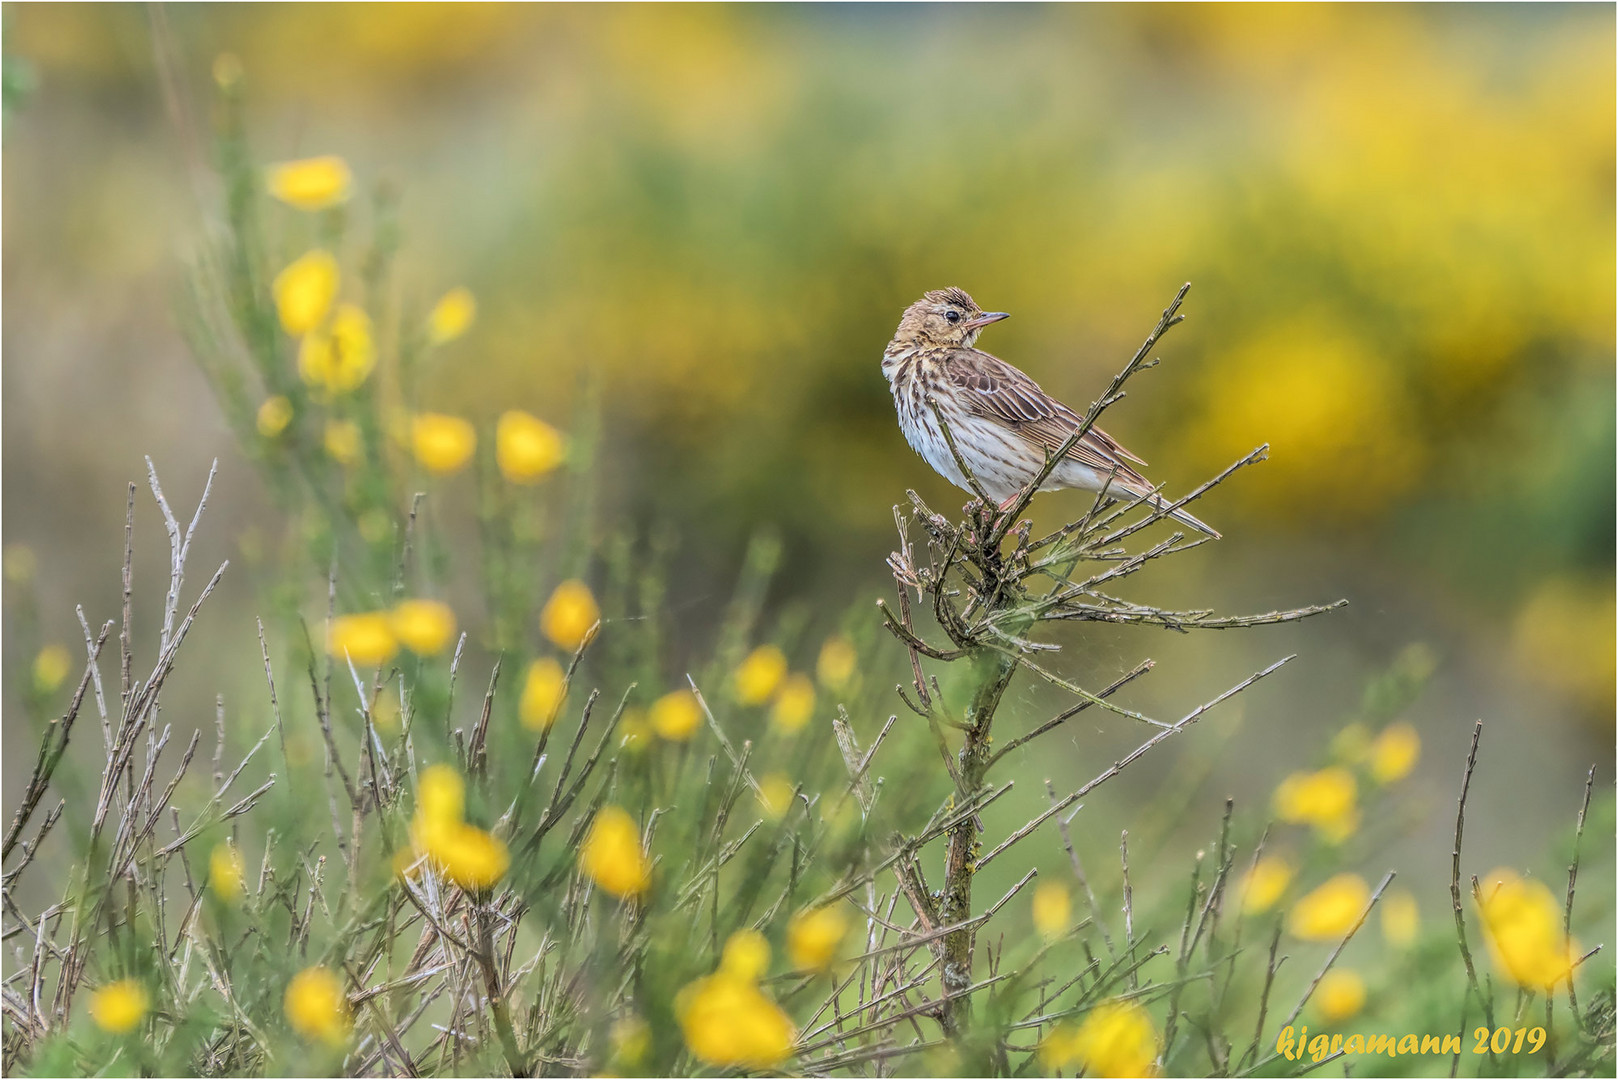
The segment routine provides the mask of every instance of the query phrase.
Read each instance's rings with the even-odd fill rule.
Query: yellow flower
[[[1385,940],[1393,946],[1402,948],[1411,945],[1418,937],[1420,926],[1419,910],[1414,896],[1406,889],[1394,889],[1385,894],[1379,905],[1381,912],[1381,926]]]
[[[477,309],[475,298],[469,290],[459,286],[442,296],[431,310],[426,321],[429,341],[433,344],[443,344],[464,334],[475,320]]]
[[[433,842],[425,846],[426,854],[441,867],[446,877],[467,891],[485,891],[504,877],[511,864],[508,849],[502,841],[484,830],[461,822],[453,827],[427,831]]]
[[[1321,979],[1313,999],[1324,1019],[1330,1022],[1342,1021],[1358,1014],[1363,1007],[1366,997],[1366,988],[1363,978],[1352,970],[1333,968]]]
[[[286,429],[293,417],[293,408],[288,398],[282,395],[274,395],[265,400],[258,410],[256,416],[256,427],[261,436],[268,439],[273,439]]]
[[[1158,1036],[1150,1017],[1144,1008],[1130,1001],[1115,1001],[1100,1005],[1091,1011],[1076,1029],[1068,1024],[1053,1030],[1041,1044],[1039,1050],[1041,1062],[1050,1070],[1079,1067],[1092,1077],[1140,1077],[1154,1075],[1158,1048]]]
[[[659,737],[672,741],[684,741],[690,739],[698,728],[702,720],[701,708],[695,696],[690,690],[682,689],[663,695],[650,708],[650,725]]]
[[[361,432],[357,424],[351,420],[333,420],[327,422],[324,432],[323,445],[327,455],[345,467],[356,463],[360,458],[362,450]]]
[[[771,644],[755,648],[744,660],[735,673],[735,686],[738,699],[745,705],[757,705],[769,700],[775,693],[787,673],[787,661],[780,649]]]
[[[394,608],[390,617],[391,630],[398,641],[411,651],[422,656],[435,655],[443,651],[453,639],[456,631],[456,621],[453,611],[446,605],[438,601],[415,599],[403,601]]]
[[[337,976],[323,966],[312,966],[299,972],[289,981],[284,1000],[284,1011],[294,1031],[303,1038],[340,1046],[347,1038],[351,1027],[348,1003]]]
[[[1329,842],[1337,843],[1349,836],[1358,825],[1359,816],[1356,804],[1357,788],[1353,774],[1341,767],[1334,766],[1312,773],[1296,773],[1287,777],[1275,791],[1273,808],[1283,821],[1313,825]]]
[[[328,652],[334,657],[351,659],[357,667],[377,666],[391,659],[397,653],[397,641],[393,633],[388,615],[380,612],[370,612],[335,617],[332,622],[328,635]]]
[[[270,167],[267,186],[272,196],[300,210],[317,211],[343,202],[349,197],[352,175],[345,161],[341,157],[327,155],[281,163]]]
[[[806,675],[794,674],[786,678],[777,692],[771,711],[771,722],[784,732],[795,732],[801,729],[812,716],[816,700],[816,694],[813,683]]]
[[[340,277],[337,261],[331,253],[322,249],[313,249],[289,264],[272,281],[272,292],[281,324],[289,335],[300,337],[316,329],[325,318],[338,293]]]
[[[540,618],[541,628],[546,637],[562,648],[570,651],[577,650],[600,619],[600,612],[592,593],[582,581],[568,580],[558,585],[542,611]]]
[[[50,693],[57,689],[66,679],[71,669],[72,663],[72,656],[65,647],[53,644],[43,647],[35,658],[33,666],[34,686],[42,693]]]
[[[558,662],[549,656],[534,661],[529,666],[519,704],[519,716],[524,726],[530,730],[541,731],[548,729],[554,722],[566,695],[566,674]]]
[[[508,480],[517,483],[532,483],[555,469],[565,457],[566,447],[563,435],[552,426],[520,410],[509,410],[500,416],[496,430],[496,458],[499,469]]]
[[[1354,873],[1343,873],[1335,876],[1296,902],[1289,915],[1289,928],[1293,935],[1305,940],[1319,941],[1339,939],[1354,926],[1369,905],[1371,892],[1363,878]]]
[[[789,1055],[797,1033],[787,1015],[758,986],[757,979],[768,968],[769,946],[756,930],[742,930],[732,935],[725,945],[719,970],[682,988],[676,997],[675,1010],[690,1051],[706,1063],[720,1067],[739,1066],[762,1070],[772,1068]]]
[[[852,644],[843,635],[833,635],[825,640],[818,657],[816,668],[816,675],[821,684],[834,691],[839,691],[845,688],[855,672],[857,658]]]
[[[765,813],[770,819],[778,821],[785,817],[791,807],[796,788],[790,779],[779,773],[770,773],[760,779],[757,797]]]
[[[89,1011],[94,1023],[103,1030],[113,1034],[126,1034],[137,1027],[148,1011],[149,1003],[147,995],[140,982],[130,977],[101,986],[91,996]]]
[[[413,418],[411,429],[412,448],[416,461],[430,472],[440,475],[451,474],[464,467],[473,454],[476,446],[476,431],[472,424],[462,418],[434,413],[422,413]]]
[[[1512,637],[1512,656],[1522,674],[1540,684],[1571,696],[1576,702],[1598,711],[1611,709],[1615,671],[1615,599],[1610,570],[1598,577],[1553,577],[1541,583],[1516,616]]]
[[[1498,971],[1521,986],[1546,991],[1569,977],[1577,946],[1565,935],[1562,908],[1548,888],[1538,880],[1522,879],[1509,869],[1497,869],[1485,880],[1480,907],[1486,940]]]
[[[16,584],[24,584],[32,579],[37,569],[37,559],[33,550],[25,544],[13,543],[5,547],[3,555],[4,579]]]
[[[828,969],[837,957],[839,947],[847,933],[849,926],[847,917],[838,908],[827,906],[799,912],[789,923],[787,948],[790,961],[795,969],[820,972]]]
[[[371,705],[370,715],[373,726],[384,732],[393,732],[398,730],[400,725],[400,706],[396,696],[385,691],[377,695]]]
[[[417,784],[417,812],[414,826],[429,832],[435,829],[445,829],[463,822],[465,810],[465,783],[459,772],[452,765],[436,764],[420,771]]]
[[[756,980],[767,971],[771,953],[768,943],[761,933],[753,929],[745,929],[734,932],[728,939],[722,951],[720,966],[722,971],[740,978]]]
[[[1046,938],[1055,938],[1067,930],[1070,924],[1071,904],[1068,890],[1058,882],[1045,882],[1037,886],[1032,897],[1032,919],[1037,930]]]
[[[375,349],[369,316],[358,306],[348,303],[338,305],[329,327],[314,329],[302,339],[298,360],[300,375],[307,384],[335,393],[351,391],[362,384],[375,366]]]
[[[620,747],[633,752],[640,752],[650,745],[653,735],[653,731],[644,711],[637,708],[626,708],[619,725]]]
[[[1379,734],[1370,747],[1369,756],[1369,768],[1373,779],[1380,784],[1386,784],[1400,779],[1409,774],[1418,759],[1420,751],[1420,737],[1414,728],[1405,722],[1391,725]]]
[[[244,894],[245,863],[239,850],[227,842],[216,845],[210,853],[208,885],[220,899],[228,903],[238,900]]]
[[[421,771],[417,788],[417,810],[412,820],[410,834],[412,849],[406,856],[395,860],[395,871],[404,874],[417,855],[426,854],[448,879],[468,891],[484,891],[499,881],[509,869],[510,858],[506,845],[491,834],[465,822],[465,783],[459,772],[449,765],[437,764]]]
[[[608,805],[598,812],[581,847],[579,858],[580,869],[601,887],[621,898],[636,896],[646,891],[650,885],[650,866],[642,850],[639,833],[634,821],[626,811],[619,807]]]
[[[722,970],[683,987],[676,998],[675,1008],[688,1048],[697,1058],[712,1066],[770,1070],[790,1055],[797,1032],[785,1012],[752,981]]]
[[[1294,871],[1289,861],[1278,855],[1266,855],[1260,857],[1244,878],[1240,888],[1242,914],[1255,915],[1268,910],[1278,901],[1292,879]]]

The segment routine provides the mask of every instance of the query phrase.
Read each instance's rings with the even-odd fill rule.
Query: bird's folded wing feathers
[[[951,380],[962,391],[972,414],[1006,425],[1050,453],[1059,449],[1083,423],[1083,418],[1045,392],[1022,371],[978,349],[953,351],[946,369]],[[1069,452],[1068,457],[1107,475],[1116,471],[1116,480],[1122,485],[1150,489],[1150,482],[1127,462],[1147,464],[1094,425]]]

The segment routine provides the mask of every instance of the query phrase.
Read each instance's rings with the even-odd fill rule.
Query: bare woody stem
[[[1003,652],[982,649],[974,651],[973,662],[983,673],[968,710],[966,738],[958,756],[957,803],[963,803],[983,786],[984,776],[992,760],[989,743],[991,725],[1000,700],[1019,663]],[[966,815],[948,831],[940,918],[946,925],[964,924],[970,921],[972,885],[978,851],[979,822],[976,815]],[[947,1034],[954,1037],[968,1025],[971,1003],[963,993],[972,983],[974,928],[964,927],[945,936],[942,979],[946,997],[941,1010],[941,1022]]]

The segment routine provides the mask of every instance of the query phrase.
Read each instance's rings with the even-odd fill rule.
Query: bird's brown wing
[[[1084,418],[1043,391],[1033,379],[1013,366],[979,349],[951,349],[943,368],[954,386],[961,392],[971,413],[1007,426],[1048,452],[1056,452],[1082,424]],[[1127,462],[1147,464],[1094,425],[1067,456],[1106,475],[1115,470],[1118,482],[1150,489],[1150,482]]]

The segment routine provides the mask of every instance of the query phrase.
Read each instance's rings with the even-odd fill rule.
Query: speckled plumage
[[[1048,453],[1056,452],[1082,423],[1084,418],[1040,389],[1036,382],[1014,366],[974,347],[982,328],[1007,316],[1003,313],[986,313],[960,288],[931,291],[907,309],[883,356],[882,369],[893,393],[900,425],[910,445],[939,473],[961,488],[971,490],[939,429],[938,420],[926,399],[931,395],[949,428],[961,457],[987,495],[1004,505],[1039,472]],[[1114,495],[1120,499],[1143,497],[1155,507],[1168,505],[1132,463],[1145,464],[1098,428],[1092,427],[1050,474],[1040,490],[1075,488]],[[1180,508],[1169,515],[1213,537],[1220,534]]]

